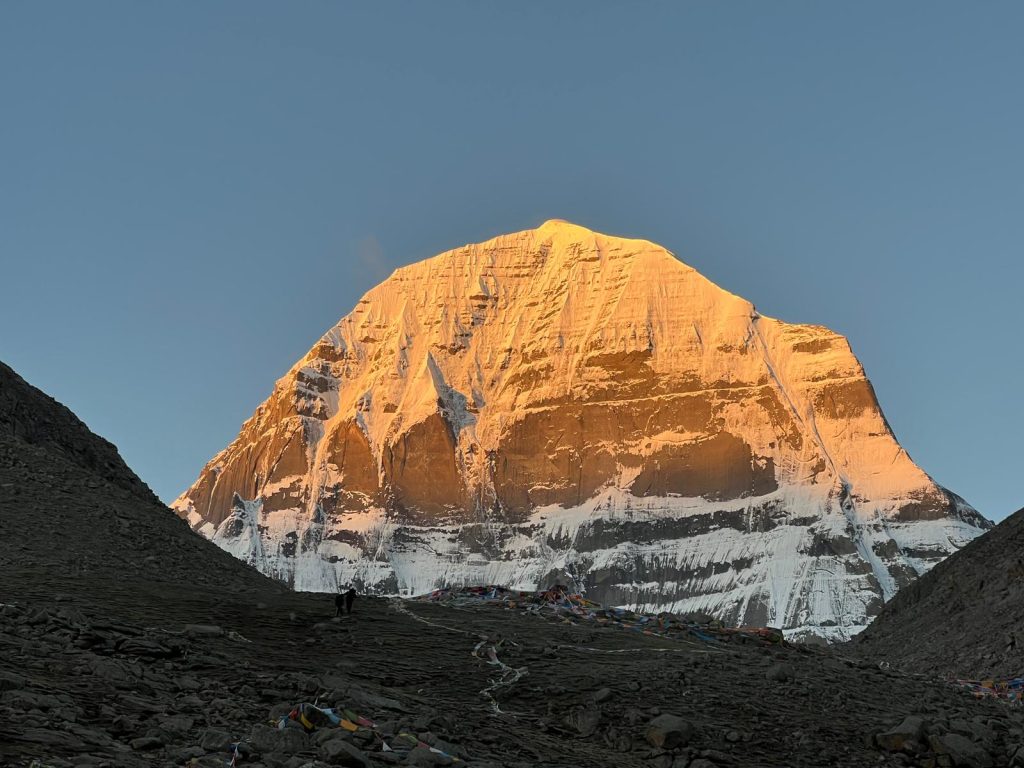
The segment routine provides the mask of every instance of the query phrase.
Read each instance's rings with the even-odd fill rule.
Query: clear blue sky
[[[605,232],[655,239],[713,280],[782,320],[826,325],[847,335],[871,377],[896,436],[928,472],[997,520],[1023,505],[1021,290],[1024,285],[1024,4],[988,2],[514,3],[9,2],[0,11],[0,357],[119,446],[128,463],[167,501],[177,495],[230,439],[289,366],[391,268],[455,246],[563,217]]]

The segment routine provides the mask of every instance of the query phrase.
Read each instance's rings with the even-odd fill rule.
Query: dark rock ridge
[[[910,459],[890,431],[865,373],[843,337],[821,326],[788,324],[759,314],[749,302],[714,285],[656,244],[605,235],[554,220],[538,228],[463,247],[398,270],[368,294],[283,377],[231,444],[208,463],[195,482],[172,506],[200,532],[254,567],[301,590],[330,591],[351,581],[377,593],[419,594],[441,586],[490,582],[531,589],[555,579],[570,580],[595,600],[655,610],[708,612],[734,623],[777,625],[792,633],[845,639],[862,629],[896,591],[985,529],[989,523],[959,497],[938,485]]]
[[[125,464],[114,445],[96,435],[70,410],[26,382],[10,367],[0,361],[0,434],[42,448],[48,452],[57,454],[69,462],[133,494],[146,502],[159,503],[157,497]]]
[[[1006,678],[1024,676],[1024,513],[1023,509],[1013,514],[902,591],[886,605],[874,624],[860,637],[854,647],[857,652],[885,660],[908,670],[973,679]]]

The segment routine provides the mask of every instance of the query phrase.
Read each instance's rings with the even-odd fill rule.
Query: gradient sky
[[[898,437],[920,466],[996,520],[1023,505],[1021,289],[1024,284],[1024,3],[1004,3],[494,3],[26,2],[0,4],[0,357],[119,446],[128,463],[168,502],[194,480],[203,464],[230,441],[279,376],[390,269],[453,247],[560,217],[606,232],[655,240],[719,284],[785,321],[824,324],[850,337]]]

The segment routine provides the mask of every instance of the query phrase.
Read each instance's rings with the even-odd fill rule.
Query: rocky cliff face
[[[565,222],[551,220],[538,228],[463,247],[399,270],[371,291],[282,378],[230,446],[213,458],[173,507],[203,534],[264,572],[304,590],[331,590],[350,582],[373,592],[423,593],[443,584],[499,583],[528,588],[556,579],[571,579],[598,601],[637,608],[709,612],[735,623],[769,624],[839,639],[861,630],[895,591],[980,533],[989,523],[918,468],[893,437],[863,371],[844,338],[822,327],[788,324],[760,315],[752,304],[719,288],[654,243],[606,236]]]

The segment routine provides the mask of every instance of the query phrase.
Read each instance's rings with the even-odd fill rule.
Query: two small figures
[[[354,600],[356,596],[356,590],[350,587],[347,591],[339,593],[335,598],[336,616],[341,617],[343,612],[347,615],[351,615]]]

